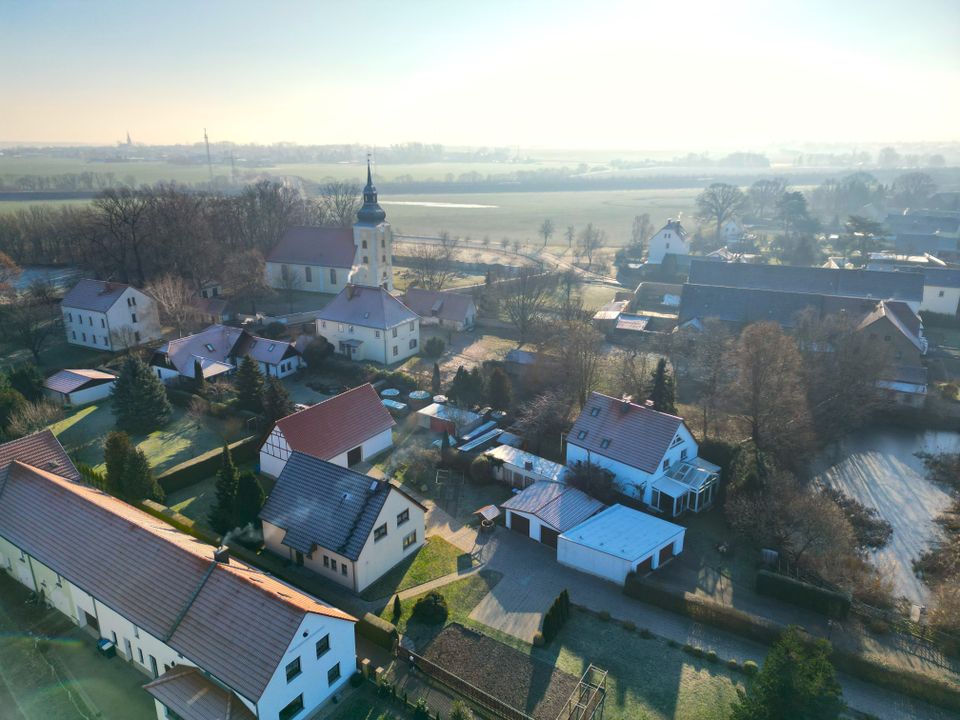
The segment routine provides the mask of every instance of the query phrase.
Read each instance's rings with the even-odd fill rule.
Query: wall
[[[335,282],[331,282],[330,267],[311,265],[311,280],[306,282],[306,265],[298,264],[286,264],[288,271],[294,273],[298,283],[295,289],[301,291],[336,294],[347,284],[350,272],[350,268],[332,268],[335,272]],[[282,263],[266,262],[265,267],[266,281],[269,287],[282,291],[284,288]]]
[[[530,514],[507,509],[506,514],[506,527],[512,529],[513,515],[519,515],[529,520],[529,537],[541,543],[541,529],[542,523],[538,518]]]
[[[106,324],[107,318],[106,314],[64,307],[62,309],[64,326],[67,342],[70,344],[110,351],[114,350],[110,331]]]
[[[357,592],[361,591],[374,582],[397,564],[417,551],[424,544],[425,530],[425,514],[421,507],[396,490],[391,489],[387,499],[373,527],[374,528],[386,523],[388,530],[387,536],[375,543],[372,531],[364,546],[356,563],[357,581]],[[414,531],[418,534],[416,542],[408,548],[403,549],[403,537]],[[409,521],[397,527],[397,515],[405,509],[409,510]]]
[[[353,228],[354,241],[357,248],[356,265],[352,278],[353,283],[373,286],[387,284],[387,290],[393,293],[393,234],[389,223],[383,222],[377,225],[355,224]]]
[[[339,341],[359,340],[364,343],[355,351],[354,360],[365,360],[387,364],[402,362],[420,351],[420,333],[419,320],[413,321],[414,329],[410,329],[408,321],[396,326],[397,338],[392,337],[394,328],[384,330],[324,320],[317,320],[317,334],[322,336],[334,346],[335,352],[340,352]],[[410,340],[416,340],[415,348],[409,348]],[[399,353],[394,357],[392,349],[395,345]]]
[[[355,563],[351,560],[340,554],[329,549],[318,547],[310,554],[304,556],[303,566],[323,577],[349,589],[355,590],[356,572]],[[285,534],[285,530],[268,522],[262,521],[262,529],[266,548],[275,554],[292,562],[296,561],[295,551],[282,543]],[[336,571],[331,568],[330,561],[336,561]],[[349,568],[345,576],[342,572],[342,566]],[[326,556],[328,565],[323,562]]]
[[[650,240],[648,244],[648,264],[661,264],[665,255],[669,253],[680,255],[685,255],[689,254],[689,247],[687,242],[674,230],[661,229]]]
[[[56,401],[75,406],[83,405],[109,396],[115,383],[111,381],[73,392],[67,395],[51,391],[45,391],[45,394]]]
[[[278,477],[290,455],[291,450],[279,427],[274,427],[267,439],[260,450],[260,468],[261,472],[274,478]],[[362,459],[366,460],[387,449],[392,448],[392,430],[388,429],[366,440],[361,444],[362,450]],[[347,451],[332,458],[322,458],[342,467],[347,467]]]
[[[162,330],[156,305],[152,299],[133,288],[128,288],[106,313],[106,325],[110,332],[111,344],[114,350],[121,349],[137,344],[133,333],[140,332],[139,345],[162,338]],[[128,306],[127,298],[133,298],[136,302],[136,306]],[[133,313],[137,318],[137,323],[132,322]]]
[[[925,284],[923,292],[923,298],[920,307],[921,310],[956,316],[958,311],[958,305],[960,305],[960,288],[939,287]],[[942,298],[940,295],[941,291],[943,294]]]
[[[623,582],[631,568],[631,563],[627,560],[592,549],[570,541],[561,535],[558,540],[557,559],[559,563],[575,569],[582,572],[620,583]]]

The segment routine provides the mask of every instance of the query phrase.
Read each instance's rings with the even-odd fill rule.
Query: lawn
[[[366,600],[388,599],[398,592],[408,589],[449,574],[471,567],[470,555],[438,536],[430,536],[424,545],[418,552],[395,567],[360,594]]]
[[[177,511],[197,524],[202,529],[213,533],[212,529],[208,524],[208,517],[216,499],[216,476],[211,476],[167,495],[164,502],[171,509]],[[269,494],[276,480],[262,476],[258,476],[265,493]],[[238,470],[242,472],[255,470],[255,463],[238,463]]]
[[[326,716],[326,720],[396,720],[409,718],[411,713],[404,711],[398,704],[392,704],[385,699],[377,697],[376,691],[372,683],[364,683],[361,687],[351,690],[344,700]]]
[[[164,427],[145,436],[133,436],[133,440],[139,449],[143,450],[155,474],[159,473],[200,454],[242,437],[243,425],[237,420],[223,421],[208,417],[194,418],[181,408],[175,406],[170,422]],[[91,404],[70,411],[65,418],[52,425],[51,429],[71,456],[77,460],[98,468],[102,467],[103,457],[102,445],[108,433],[117,428],[115,417],[108,400],[97,404]]]
[[[62,328],[57,328],[43,346],[38,364],[44,374],[52,374],[52,371],[65,368],[94,368],[114,358],[113,354],[68,344]],[[0,346],[0,362],[4,365],[13,365],[26,362],[35,362],[32,353],[13,342],[2,342]]]

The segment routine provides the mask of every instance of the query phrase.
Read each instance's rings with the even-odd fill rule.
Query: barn
[[[605,507],[602,503],[579,490],[563,483],[546,481],[539,481],[519,492],[501,505],[501,509],[505,512],[505,521],[508,528],[525,536],[556,549],[560,534],[573,528]]]
[[[642,574],[658,568],[682,551],[685,528],[649,514],[616,504],[591,517],[559,536],[557,558],[560,563],[581,571],[623,584],[628,573],[634,571]]]

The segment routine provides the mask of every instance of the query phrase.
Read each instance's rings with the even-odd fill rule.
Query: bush
[[[423,345],[423,352],[427,357],[436,358],[443,354],[445,348],[445,343],[440,337],[430,337]]]
[[[544,636],[542,632],[536,632],[533,638],[533,645],[536,647],[543,647],[545,644],[545,640]]]
[[[667,641],[667,645],[672,648],[676,648],[679,647],[679,643],[672,639],[668,639]]]
[[[621,625],[626,631],[632,632],[636,630],[636,626],[634,622],[628,620],[622,622]]]
[[[600,611],[597,615],[598,619],[605,622],[610,620],[611,616],[609,612],[605,611]]]
[[[759,671],[759,667],[756,662],[751,660],[748,660],[743,663],[742,669],[745,674],[751,676],[756,675]]]
[[[401,391],[401,393],[408,393],[413,390],[417,389],[417,381],[415,377],[408,373],[400,371],[388,371],[377,368],[370,371],[367,377],[367,381],[372,383],[382,381],[386,387],[395,388]]]
[[[816,611],[835,619],[843,619],[847,617],[851,601],[849,596],[843,593],[828,590],[765,570],[759,570],[756,577],[756,590],[758,594],[777,598],[777,599]]]
[[[200,481],[215,475],[219,469],[222,452],[222,448],[217,448],[171,468],[157,477],[157,481],[161,488],[168,494],[190,486]],[[229,446],[235,462],[239,463],[252,461],[257,458],[260,444],[258,437],[252,436],[233,443]]]
[[[415,705],[413,716],[414,720],[430,720],[429,709],[428,703],[425,697],[419,697]]]
[[[172,387],[167,387],[166,392],[170,403],[176,406],[186,408],[190,407],[191,403],[197,396],[188,391]]]
[[[371,613],[367,613],[357,622],[357,631],[360,636],[364,637],[379,646],[392,651],[399,639],[399,634],[395,626],[391,623]]]
[[[275,321],[268,324],[262,331],[263,336],[272,339],[276,339],[287,336],[288,331],[287,325],[279,321]]]
[[[733,671],[740,671],[740,665],[736,659],[729,659],[726,664],[727,668]]]
[[[712,650],[706,652],[705,656],[706,660],[712,663],[716,663],[718,660],[718,656],[716,652]]]
[[[642,628],[639,632],[641,638],[646,639],[654,639],[654,633],[647,628]]]
[[[355,688],[360,686],[363,681],[363,675],[359,671],[353,673],[350,678],[350,685]]]
[[[479,455],[472,460],[469,469],[469,475],[471,480],[476,483],[481,484],[489,482],[493,480],[493,467],[489,457],[485,455]]]
[[[422,622],[429,624],[440,624],[445,622],[448,616],[448,609],[446,601],[442,594],[435,592],[430,592],[429,594],[419,599],[415,604],[412,613],[413,617]]]

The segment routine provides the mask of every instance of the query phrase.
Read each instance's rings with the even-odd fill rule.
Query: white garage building
[[[560,563],[623,585],[628,572],[635,571],[641,574],[654,570],[682,551],[685,528],[654,516],[617,504],[606,509],[559,536],[557,558]]]
[[[560,534],[579,525],[605,507],[602,503],[579,490],[563,483],[546,481],[539,481],[519,492],[500,506],[505,512],[505,525],[512,530],[551,547],[556,547]]]
[[[47,397],[60,404],[78,406],[108,397],[111,393],[116,380],[116,374],[88,369],[64,369],[47,378],[44,382],[44,392]]]

